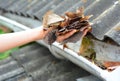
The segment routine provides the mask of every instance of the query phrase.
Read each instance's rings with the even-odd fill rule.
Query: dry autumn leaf
[[[120,26],[118,27],[115,28],[116,31],[120,31]]]
[[[53,24],[57,24],[55,23],[65,20],[63,18],[55,14],[51,11],[50,11],[46,12],[46,13],[43,17],[43,27],[46,28],[50,25]]]
[[[94,46],[92,42],[89,38],[85,37],[84,37],[82,41],[82,43],[80,49],[80,53],[79,54],[83,56],[88,56],[86,57],[92,58],[89,56],[92,56],[90,55],[95,53],[95,52],[93,48],[94,48]]]
[[[120,66],[120,62],[118,62],[106,61],[106,63],[105,61],[103,65],[107,68],[108,71],[111,71],[115,69],[119,66]]]
[[[68,38],[62,41],[61,43],[64,44],[68,42],[72,42],[74,43],[81,39],[82,38],[88,33],[86,32],[90,32],[91,28],[91,26],[88,20],[90,17],[91,16],[84,16],[83,12],[84,8],[82,7],[77,10],[75,11],[77,12],[66,12],[64,18],[63,16],[59,16],[50,11],[45,14],[43,18],[43,25],[46,29],[47,26],[47,28],[51,27],[53,29],[46,35],[45,40],[48,44],[52,44],[57,38],[59,35],[63,35],[62,36],[71,31],[72,30],[76,30],[76,33],[75,33]]]

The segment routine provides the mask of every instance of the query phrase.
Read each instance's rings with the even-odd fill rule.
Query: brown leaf
[[[116,31],[120,31],[120,26],[119,26],[115,28]]]
[[[51,11],[48,11],[43,17],[43,27],[45,27],[45,28],[52,24],[57,25],[58,25],[58,22],[65,20],[61,17],[55,14]]]
[[[47,11],[43,17],[43,27],[46,28],[48,27],[48,16],[53,13],[52,11],[48,11],[48,13]]]
[[[65,19],[64,21],[60,23],[60,27],[64,27],[68,25],[69,25],[69,19]]]
[[[65,44],[63,44],[63,49],[67,48],[69,47]]]
[[[120,66],[120,62],[118,62],[106,61],[105,63],[104,61],[104,66],[107,67]]]
[[[83,12],[84,8],[83,7],[79,8],[76,12],[68,12],[64,13],[67,15],[63,17],[62,17],[55,14],[51,12],[50,11],[45,14],[44,19],[45,17],[44,21],[46,22],[43,23],[45,27],[48,27],[54,29],[46,36],[45,40],[49,43],[48,44],[54,43],[53,42],[56,40],[57,36],[62,35],[62,36],[71,31],[72,30],[77,30],[77,32],[68,38],[64,40],[63,40],[62,44],[64,44],[68,42],[70,42],[74,43],[83,38],[87,33],[88,32],[91,30],[91,27],[88,21],[88,19],[92,16],[84,16]]]
[[[106,61],[106,63],[105,61],[103,65],[107,68],[108,71],[112,71],[118,67],[120,66],[120,62],[118,62]]]
[[[70,18],[74,18],[77,17],[77,14],[72,12],[67,12],[64,14]]]
[[[85,17],[81,19],[81,21],[85,21],[90,19],[93,15],[89,15],[87,16],[83,16]]]

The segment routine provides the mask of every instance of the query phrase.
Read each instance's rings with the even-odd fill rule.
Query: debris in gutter
[[[105,68],[106,67],[108,71],[112,71],[118,67],[120,66],[120,62],[117,62],[108,61],[104,62],[104,64]]]
[[[116,31],[120,31],[120,26],[118,27],[115,28]]]
[[[82,41],[79,54],[83,56],[91,58],[91,54],[94,54],[95,52],[93,48],[94,48],[94,45],[91,39],[87,37],[84,37]]]
[[[56,41],[57,37],[61,35],[63,35],[71,31],[72,30],[77,30],[75,34],[74,34],[68,38],[62,41],[61,44],[66,44],[64,43],[70,42],[74,43],[78,41],[84,37],[87,33],[88,31],[89,33],[91,29],[92,29],[90,24],[89,21],[88,21],[91,16],[92,15],[86,16],[84,16],[84,12],[83,14],[84,8],[82,7],[77,10],[75,11],[77,12],[67,12],[66,11],[65,16],[60,16],[55,14],[51,11],[48,11],[43,17],[43,25],[45,30],[50,29],[52,30],[46,35],[46,36],[44,40],[47,41],[45,42],[49,44],[49,45]]]
[[[43,17],[43,24],[44,30],[46,30],[50,29],[50,31],[46,36],[44,39],[46,43],[50,45],[55,42],[58,36],[63,35],[64,35],[72,30],[77,30],[75,34],[71,35],[70,37],[66,39],[59,43],[63,44],[63,49],[66,48],[68,48],[72,50],[68,45],[67,47],[67,43],[75,43],[80,40],[82,40],[81,46],[80,47],[79,52],[75,52],[84,57],[99,67],[105,70],[111,71],[118,67],[120,64],[118,65],[111,66],[107,66],[106,62],[102,62],[97,59],[97,57],[96,53],[97,53],[94,48],[95,48],[94,45],[95,44],[93,40],[92,42],[92,39],[86,36],[85,35],[92,30],[91,25],[89,21],[89,18],[93,15],[84,16],[84,12],[83,14],[84,8],[82,7],[77,10],[75,11],[77,12],[67,12],[66,11],[65,16],[60,16],[56,14],[51,11],[48,11]],[[112,41],[106,40],[106,43],[109,44],[115,44]],[[119,31],[119,26],[117,30]],[[116,62],[112,63],[114,64],[115,63],[116,65]],[[99,51],[101,50],[100,48]]]

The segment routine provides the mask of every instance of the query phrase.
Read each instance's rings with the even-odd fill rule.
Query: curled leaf
[[[119,65],[120,67],[120,62],[118,62],[106,61],[106,63],[105,61],[103,65],[107,68],[108,71],[112,71],[118,67]]]
[[[63,18],[55,14],[51,11],[48,11],[43,17],[43,27],[45,27],[45,28],[49,26],[51,24],[56,24],[57,23],[64,20]],[[57,25],[58,25],[59,24],[57,24]]]
[[[77,17],[77,14],[72,12],[66,12],[65,15],[70,18],[74,18]]]
[[[52,43],[58,38],[56,37],[61,37],[58,35],[62,35],[62,36],[68,33],[72,30],[76,30],[76,33],[75,33],[71,36],[67,38],[64,40],[63,40],[62,44],[64,44],[68,42],[70,42],[74,43],[78,41],[84,37],[87,33],[88,32],[91,30],[91,26],[88,20],[91,16],[84,16],[84,12],[83,14],[84,8],[82,7],[77,10],[75,11],[77,12],[66,12],[65,15],[67,16],[62,17],[64,16],[59,16],[50,11],[45,14],[43,18],[43,24],[44,26],[49,28],[50,27],[54,30],[50,31],[52,33],[48,33],[45,39],[49,45],[50,44]],[[54,31],[55,29],[55,33]],[[51,39],[53,40],[50,40]]]

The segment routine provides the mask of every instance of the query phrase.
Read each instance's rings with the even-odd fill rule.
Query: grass
[[[19,49],[18,47],[16,48],[14,48],[9,50],[2,53],[0,53],[0,60],[6,59],[6,58],[10,56],[11,52],[12,52]],[[0,30],[0,34],[4,34],[5,33],[1,28]]]

